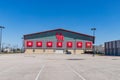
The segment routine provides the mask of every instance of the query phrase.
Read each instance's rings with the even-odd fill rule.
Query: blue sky
[[[54,29],[58,28],[62,28],[66,29],[71,30],[82,33],[92,35],[92,30],[91,32],[90,28],[95,27],[97,28],[96,35],[96,44],[102,44],[107,41],[116,40],[120,39],[120,35],[119,37],[120,31],[120,1],[118,0],[0,0],[0,25],[6,27],[3,31],[3,43],[7,44],[11,44],[11,46],[18,45],[20,48],[23,40],[21,39],[24,34],[27,34],[37,32]]]

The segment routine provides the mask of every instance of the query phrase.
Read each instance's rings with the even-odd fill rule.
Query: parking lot
[[[120,80],[120,57],[106,56],[96,56],[94,57],[91,55],[84,54],[80,55],[74,55],[56,54],[26,54],[20,53],[22,54],[0,54],[0,80]]]

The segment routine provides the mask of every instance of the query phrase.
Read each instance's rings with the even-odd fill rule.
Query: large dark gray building
[[[120,56],[120,40],[115,40],[117,41],[113,41],[105,42],[105,55]]]

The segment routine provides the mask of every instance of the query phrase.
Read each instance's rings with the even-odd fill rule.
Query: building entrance
[[[55,53],[59,54],[63,54],[64,52],[64,50],[58,49],[57,50],[56,48]]]

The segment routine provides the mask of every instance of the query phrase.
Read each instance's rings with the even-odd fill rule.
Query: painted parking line
[[[38,79],[45,66],[45,65],[46,64],[42,65],[41,70],[40,68],[39,72],[36,77],[35,80],[39,80]]]
[[[73,67],[68,66],[71,71],[77,75],[80,79],[85,80],[86,80],[83,76],[72,68]]]

